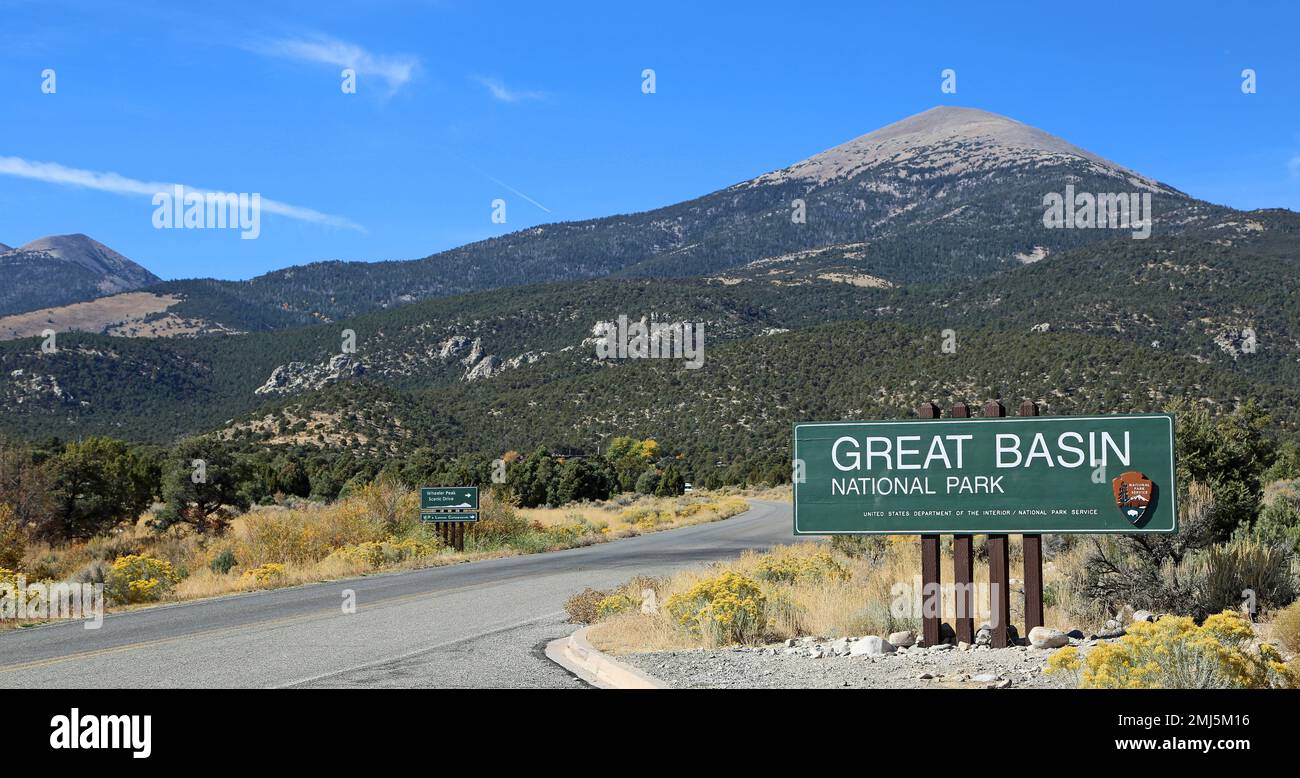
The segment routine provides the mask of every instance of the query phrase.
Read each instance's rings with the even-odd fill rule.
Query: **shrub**
[[[14,570],[0,566],[0,603],[4,600],[8,592],[16,592],[18,588],[18,573]]]
[[[372,568],[377,568],[383,565],[385,561],[385,556],[382,543],[371,541],[358,544],[345,546],[335,550],[330,556],[344,559],[350,562]]]
[[[514,539],[529,532],[529,522],[519,514],[513,501],[505,498],[499,498],[490,492],[481,495],[479,519],[468,528],[468,535],[479,548],[493,548],[505,545]]]
[[[633,610],[638,606],[639,602],[625,592],[618,592],[600,600],[596,607],[596,620],[602,620],[616,614]]]
[[[395,534],[404,529],[409,529],[413,523],[418,521],[419,497],[418,493],[394,477],[387,475],[381,475],[372,482],[362,487],[353,499],[359,502],[364,508],[366,516],[371,520],[381,525],[386,533]]]
[[[759,579],[771,582],[790,583],[805,581],[814,582],[828,580],[848,580],[849,571],[841,565],[828,553],[823,552],[807,556],[799,555],[790,555],[778,556],[770,554],[762,557],[755,569],[755,574]]]
[[[1295,586],[1290,570],[1290,553],[1280,547],[1268,545],[1251,537],[1240,537],[1226,544],[1215,545],[1195,556],[1190,563],[1194,570],[1192,577],[1196,591],[1196,599],[1193,605],[1194,615],[1216,611],[1239,604],[1244,590],[1252,590],[1256,607],[1266,609],[1284,606],[1295,599]]]
[[[106,593],[111,600],[118,603],[135,603],[156,601],[171,591],[181,578],[170,563],[164,560],[140,555],[131,555],[114,559],[105,582]]]
[[[322,560],[342,546],[382,540],[386,537],[383,522],[369,514],[359,500],[351,499],[326,510],[266,510],[250,513],[244,517],[244,532],[235,549],[235,555],[245,564],[254,566],[269,562],[284,564],[309,564]]]
[[[1255,523],[1252,534],[1266,542],[1282,546],[1294,552],[1300,552],[1300,498],[1297,494],[1295,482],[1282,482],[1269,488],[1276,490],[1276,494],[1271,501],[1267,501]]]
[[[1289,651],[1293,653],[1300,653],[1300,601],[1297,601],[1276,614],[1272,623],[1272,637],[1278,641]]]
[[[760,589],[757,581],[732,571],[726,571],[715,577],[698,582],[688,592],[672,595],[664,605],[674,622],[693,634],[720,644],[755,641],[761,638],[766,628],[766,620],[764,612],[765,598]]]
[[[1198,608],[1198,566],[1192,563],[1197,552],[1211,545],[1217,520],[1217,510],[1214,495],[1209,488],[1198,483],[1192,483],[1185,498],[1181,501],[1178,532],[1166,535],[1090,536],[1068,579],[1072,616],[1094,619],[1099,613],[1114,613],[1126,607],[1162,612],[1184,612],[1188,608]],[[1214,610],[1197,609],[1192,615],[1202,618]],[[1080,607],[1091,612],[1079,612]]]
[[[1232,610],[1210,616],[1200,627],[1189,617],[1169,616],[1154,622],[1137,622],[1120,641],[1098,645],[1081,662],[1077,650],[1063,649],[1049,661],[1049,671],[1082,671],[1080,686],[1089,688],[1300,688],[1300,666],[1284,664],[1275,649],[1266,644],[1252,650],[1253,630],[1246,618]]]
[[[26,531],[20,524],[12,507],[7,504],[0,503],[0,568],[17,568],[22,560],[26,549]]]
[[[246,571],[241,575],[240,581],[254,586],[263,587],[274,585],[283,579],[285,574],[285,565],[276,563],[267,563]]]
[[[582,591],[574,595],[567,600],[564,607],[570,621],[575,623],[590,624],[595,623],[598,619],[598,608],[601,602],[608,597],[609,593],[588,587]]]
[[[887,556],[892,546],[888,536],[876,535],[833,535],[831,541],[831,548],[835,551],[851,558],[861,558],[873,562],[877,562]]]
[[[226,548],[212,558],[209,564],[209,568],[214,574],[221,575],[226,575],[239,563],[232,549]]]
[[[111,573],[111,565],[101,559],[95,559],[83,566],[72,576],[72,580],[79,583],[106,584]]]
[[[418,535],[412,535],[400,540],[392,539],[386,544],[389,551],[397,557],[397,561],[416,560],[422,559],[436,554],[440,550],[441,544],[435,539]]]

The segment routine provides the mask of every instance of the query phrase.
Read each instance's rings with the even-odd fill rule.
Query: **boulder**
[[[1065,633],[1059,630],[1040,626],[1032,629],[1029,634],[1030,645],[1037,648],[1057,648],[1070,644],[1070,637]]]
[[[1086,637],[1082,631],[1077,629],[1075,629],[1066,633],[1068,637],[1075,639],[1082,640],[1086,639]]]
[[[888,642],[898,647],[910,647],[916,643],[916,635],[911,629],[892,633],[888,636]]]
[[[1154,622],[1156,619],[1155,615],[1148,611],[1144,610],[1139,610],[1133,613],[1131,621],[1135,623],[1143,621],[1148,622]]]
[[[851,656],[871,656],[888,654],[896,651],[896,647],[879,636],[869,635],[853,643],[850,649]]]

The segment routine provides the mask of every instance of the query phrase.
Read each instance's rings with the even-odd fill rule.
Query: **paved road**
[[[704,561],[734,557],[746,550],[792,541],[790,505],[754,500],[750,511],[731,519],[560,552],[493,560],[219,598],[107,616],[100,630],[85,630],[78,621],[0,634],[0,687],[140,688],[145,687],[534,687],[583,686],[541,654],[545,643],[573,631],[562,609],[565,599],[586,586],[610,587],[638,574],[660,574]],[[356,613],[343,613],[344,590],[355,592]]]

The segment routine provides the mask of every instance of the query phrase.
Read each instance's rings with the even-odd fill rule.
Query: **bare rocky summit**
[[[1174,194],[1170,188],[1044,131],[1000,115],[977,109],[947,106],[938,106],[881,128],[783,169],[757,178],[746,185],[753,186],[800,179],[823,184],[839,179],[851,178],[877,168],[888,167],[903,169],[925,166],[932,175],[961,175],[1029,161],[1058,161],[1072,157],[1090,161],[1097,172],[1124,179],[1132,186]]]

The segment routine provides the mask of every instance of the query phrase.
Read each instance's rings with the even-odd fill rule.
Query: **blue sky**
[[[0,243],[17,245],[48,234],[86,232],[164,277],[241,278],[309,261],[408,259],[532,225],[638,211],[685,200],[777,168],[937,104],[969,106],[1006,114],[1207,200],[1242,208],[1300,206],[1300,13],[1289,3],[1258,3],[1249,11],[1214,2],[1144,3],[1081,12],[1046,10],[1043,3],[676,3],[374,2],[76,3],[0,2]],[[243,241],[234,230],[154,230],[151,200],[138,183],[167,182],[230,192],[258,192],[293,216],[265,212],[259,239]],[[358,71],[357,94],[343,94],[339,72],[348,63]],[[940,94],[940,71],[957,71],[957,95]],[[1242,69],[1257,71],[1258,93],[1241,93]],[[493,199],[506,199],[506,225],[491,222]],[[643,95],[641,72],[655,69],[657,92]],[[57,91],[42,93],[42,70],[55,69]]]

